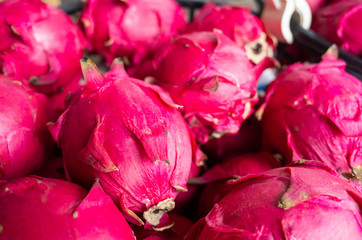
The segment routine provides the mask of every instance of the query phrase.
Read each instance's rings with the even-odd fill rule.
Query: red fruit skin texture
[[[0,75],[0,107],[2,110],[0,116],[0,179],[8,179],[25,176],[41,167],[52,151],[55,145],[51,138],[46,126],[48,119],[48,108],[46,96],[35,92],[29,87],[25,86],[22,82],[17,79],[2,75]]]
[[[361,111],[362,101],[362,83],[353,76],[345,72],[345,62],[336,59],[327,53],[319,64],[304,64],[298,63],[291,65],[281,73],[268,89],[266,99],[264,112],[262,116],[264,149],[280,153],[286,162],[310,159],[321,162],[336,170],[341,174],[352,175],[360,179],[361,173],[362,119]]]
[[[6,240],[10,239],[17,240],[27,239],[32,240],[52,239],[56,240],[91,239],[134,239],[132,231],[127,222],[109,196],[104,193],[99,183],[96,181],[89,192],[78,185],[66,181],[35,176],[23,178],[19,178],[11,181],[0,181],[0,224],[1,228],[0,235],[0,240]]]
[[[263,22],[259,18],[252,14],[249,8],[234,6],[217,6],[212,3],[206,3],[195,16],[192,22],[186,27],[186,32],[205,31],[213,31],[214,29],[218,29],[232,40],[240,47],[246,50],[247,55],[254,63],[258,63],[266,56],[272,57],[275,48],[273,40],[267,33]],[[253,50],[254,49],[259,42],[257,49]]]
[[[216,203],[217,203],[233,189],[233,185],[228,183],[229,180],[234,180],[248,175],[261,174],[274,168],[281,167],[281,163],[271,154],[267,152],[244,154],[224,159],[224,161],[214,166],[203,174],[201,178],[206,184],[203,189],[199,202],[199,206],[197,210],[197,216],[202,217],[206,216]]]
[[[358,0],[351,0],[347,1],[336,1],[329,4],[319,9],[315,14],[313,20],[312,28],[317,34],[338,45],[343,49],[348,51],[360,57],[362,56],[362,33],[360,25],[362,18],[362,2]]]
[[[306,240],[311,239],[342,240],[362,238],[360,209],[362,199],[360,193],[352,186],[348,180],[341,178],[334,170],[312,161],[297,165],[274,169],[262,174],[242,178],[236,181],[231,192],[218,203],[214,207],[208,215],[197,222],[186,235],[185,240],[196,239],[200,240],[207,239],[238,239],[245,240],[294,239]]]
[[[183,29],[186,23],[185,13],[175,0],[131,0],[125,1],[103,0],[88,0],[85,4],[80,19],[80,23],[87,38],[91,43],[93,50],[105,56],[109,64],[112,63],[113,59],[118,57],[127,58],[130,64],[138,64],[146,57],[154,52],[173,36]]]
[[[178,192],[186,190],[186,184],[193,156],[190,131],[181,114],[167,93],[158,87],[124,75],[124,70],[116,67],[106,74],[103,80],[100,72],[95,74],[92,67],[86,67],[84,71],[87,83],[83,92],[75,97],[67,110],[51,128],[54,138],[57,139],[63,153],[66,172],[71,180],[88,187],[96,177],[106,192],[122,210],[128,220],[136,224],[141,225],[145,223],[142,219],[142,213],[153,207],[160,208],[157,204],[166,200],[169,205],[151,213],[162,223],[167,222],[166,212],[173,209],[172,203]],[[151,227],[146,218],[146,228]],[[154,227],[159,224],[153,222]]]
[[[241,123],[252,113],[252,106],[257,102],[256,83],[256,77],[253,70],[253,65],[248,59],[244,51],[227,37],[218,31],[213,32],[196,32],[188,34],[180,35],[158,53],[154,61],[155,71],[154,75],[157,83],[169,92],[173,100],[178,104],[183,106],[182,111],[185,119],[199,143],[205,143],[214,135],[221,135],[225,133],[237,133]]]
[[[10,0],[0,2],[0,31],[2,38],[0,45],[0,64],[1,72],[6,75],[13,76],[23,79],[23,83],[31,85],[36,91],[52,95],[61,92],[63,88],[72,82],[77,82],[81,77],[81,70],[79,61],[83,56],[83,48],[87,46],[85,39],[81,31],[68,15],[59,9],[50,5],[45,4],[38,0]]]

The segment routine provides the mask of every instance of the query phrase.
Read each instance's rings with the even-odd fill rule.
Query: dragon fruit
[[[186,32],[201,31],[213,31],[215,28],[221,31],[238,45],[245,50],[249,59],[256,64],[260,62],[267,56],[272,57],[274,53],[275,44],[271,36],[266,33],[266,30],[262,21],[251,13],[249,8],[245,8],[236,6],[216,6],[212,3],[208,3],[198,12],[192,22],[188,26]]]
[[[48,239],[61,240],[86,239],[123,239],[128,240],[135,239],[130,227],[109,196],[105,194],[100,185],[96,181],[89,192],[76,184],[61,180],[31,176],[24,178],[20,178],[10,181],[0,181],[0,239],[23,240],[21,239],[38,240]]]
[[[202,183],[206,183],[199,200],[199,205],[197,211],[197,216],[204,217],[212,208],[214,204],[218,202],[231,191],[233,185],[227,184],[227,181],[253,174],[260,174],[274,168],[281,167],[281,165],[272,154],[265,152],[260,152],[258,153],[244,154],[232,157],[227,159],[211,168],[210,170],[206,171],[202,177],[193,179],[190,181]]]
[[[336,44],[340,46],[341,48],[346,50],[361,57],[362,55],[362,33],[359,22],[360,24],[362,17],[362,2],[359,0],[350,0],[348,1],[337,1],[327,5],[317,11],[313,19],[312,29],[319,35]]]
[[[256,84],[257,78],[266,67],[274,66],[275,62],[268,58],[264,59],[262,63],[254,67],[247,57],[244,51],[226,36],[218,31],[210,32],[195,32],[178,36],[168,45],[156,55],[154,62],[154,82],[160,85],[169,92],[174,101],[178,104],[183,106],[183,114],[185,119],[191,128],[198,142],[202,144],[206,143],[211,137],[220,136],[226,133],[236,133],[239,129],[241,124],[253,111],[253,106],[258,100],[256,89]]]
[[[306,1],[308,4],[310,8],[312,13],[314,14],[316,11],[322,7],[323,7],[324,4],[328,2],[328,0],[306,0]]]
[[[170,224],[166,213],[175,207],[174,199],[179,191],[186,191],[186,184],[189,173],[193,155],[194,139],[176,104],[171,99],[169,95],[159,87],[127,76],[120,63],[115,63],[110,71],[103,76],[93,63],[89,60],[83,59],[82,64],[83,72],[86,83],[83,92],[73,97],[72,103],[66,111],[50,129],[54,137],[62,149],[66,171],[71,180],[88,186],[96,177],[104,189],[122,210],[127,219],[133,223],[140,225],[146,224],[145,228],[165,229]]]
[[[186,21],[185,14],[180,6],[173,0],[130,0],[124,1],[102,0],[88,0],[85,4],[80,20],[80,24],[84,30],[86,37],[90,40],[93,49],[106,57],[108,63],[112,62],[114,58],[120,57],[128,61],[124,64],[138,64],[142,60],[155,51],[186,25]]]
[[[67,180],[64,168],[64,163],[62,157],[55,157],[55,156],[49,160],[38,170],[32,173],[32,175],[35,175],[46,178],[51,178],[56,179]]]
[[[362,116],[361,112],[362,100],[362,83],[353,76],[345,72],[345,62],[337,59],[330,49],[323,57],[322,61],[317,64],[307,64],[298,63],[291,65],[279,75],[269,88],[267,93],[264,112],[262,116],[264,149],[282,154],[286,162],[295,161],[302,159],[311,159],[319,161],[338,171],[341,175],[362,178]]]
[[[208,156],[208,163],[213,163],[221,161],[221,160],[229,157],[247,153],[256,153],[261,150],[262,142],[262,134],[261,121],[256,118],[255,114],[253,114],[245,120],[241,125],[239,131],[235,134],[226,134],[219,138],[215,138],[211,139],[204,145],[202,147],[203,152]]]
[[[47,100],[45,96],[24,85],[22,82],[17,79],[2,75],[0,75],[0,104],[1,108],[0,121],[0,151],[1,155],[0,162],[0,179],[7,179],[25,176],[30,173],[41,167],[51,152],[51,150],[54,145],[47,129],[46,124],[48,120],[47,107]]]
[[[186,235],[185,240],[198,239],[198,240],[227,239],[295,239],[301,240],[320,239],[333,240],[362,239],[362,233],[361,229],[362,219],[361,215],[362,197],[358,191],[351,185],[349,181],[340,177],[336,172],[329,168],[312,162],[274,169],[259,175],[247,176],[236,181],[233,185],[231,192],[215,205],[209,214],[197,222]]]
[[[62,91],[65,86],[73,81],[78,81],[81,77],[81,69],[78,61],[83,57],[83,48],[87,45],[81,31],[68,15],[59,9],[50,5],[45,4],[38,0],[9,0],[0,2],[0,30],[2,37],[0,44],[0,67],[3,74],[21,78],[24,84],[29,84],[37,91],[48,94],[56,94]]]
[[[193,222],[187,218],[180,215],[170,214],[170,217],[173,223],[174,223],[172,227],[164,231],[161,231],[147,230],[140,227],[134,227],[132,228],[136,237],[136,239],[149,240],[178,240],[183,239],[187,232],[192,226]]]

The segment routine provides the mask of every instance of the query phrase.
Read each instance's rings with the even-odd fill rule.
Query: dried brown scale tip
[[[154,226],[160,225],[159,224],[161,219],[164,214],[165,213],[171,211],[175,206],[175,202],[171,199],[167,199],[160,202],[156,205],[150,208],[146,211],[143,214],[144,219],[149,223]],[[166,228],[172,227],[172,225],[171,225],[168,227]]]

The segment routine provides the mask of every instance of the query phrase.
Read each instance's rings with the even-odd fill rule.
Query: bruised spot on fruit
[[[174,209],[175,205],[174,201],[170,198],[168,198],[158,203],[157,205],[153,206],[143,213],[143,216],[146,221],[150,224],[154,226],[157,226],[160,222],[161,219],[164,214],[165,213]]]
[[[75,211],[72,216],[73,218],[77,218],[79,214],[78,211]]]

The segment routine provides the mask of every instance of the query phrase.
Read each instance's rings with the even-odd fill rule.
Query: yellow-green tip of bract
[[[83,75],[86,83],[86,88],[89,89],[97,89],[102,85],[103,85],[104,76],[103,75],[96,65],[95,65],[93,61],[88,58],[84,57],[80,60]]]

